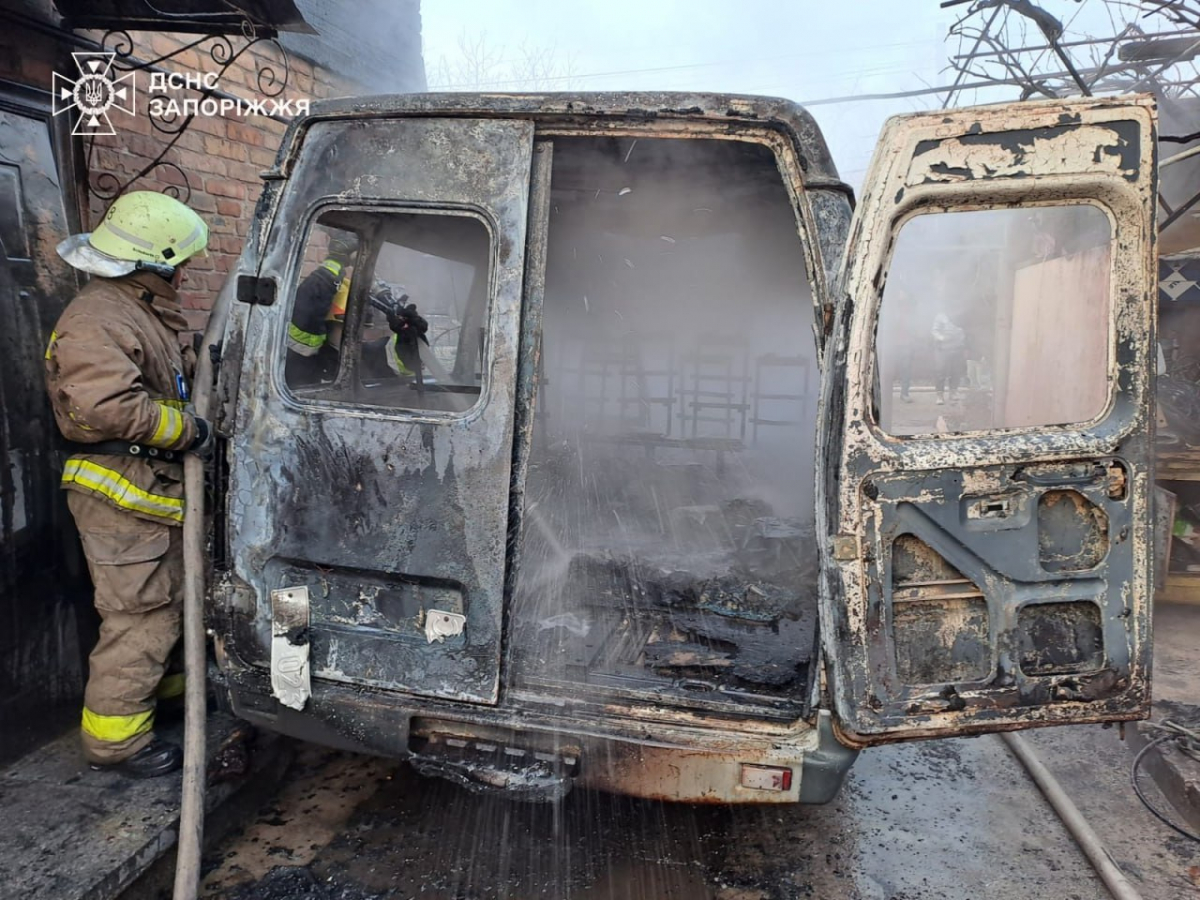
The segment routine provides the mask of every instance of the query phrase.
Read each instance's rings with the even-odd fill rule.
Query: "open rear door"
[[[1155,111],[1149,98],[1026,103],[897,117],[884,128],[847,247],[837,322],[827,361],[818,467],[819,514],[824,516],[822,624],[836,713],[844,741],[857,745],[1053,724],[1124,720],[1145,716],[1149,701],[1154,302]]]

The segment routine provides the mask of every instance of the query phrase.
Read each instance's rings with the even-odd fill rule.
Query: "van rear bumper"
[[[557,799],[575,786],[655,800],[714,804],[826,803],[836,796],[858,752],[836,741],[828,711],[818,711],[815,726],[804,723],[781,734],[703,727],[637,722],[614,716],[539,715],[370,692],[317,682],[307,707],[301,713],[282,706],[271,697],[264,673],[244,669],[223,674],[229,705],[235,714],[263,728],[304,740],[353,751],[410,760],[420,772],[444,776],[474,790],[508,793],[524,799]]]

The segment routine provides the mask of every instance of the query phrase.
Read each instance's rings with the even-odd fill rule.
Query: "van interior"
[[[526,498],[524,537],[509,645],[514,688],[553,696],[669,700],[670,704],[793,719],[804,708],[817,639],[816,550],[813,538],[813,450],[818,388],[810,288],[793,209],[773,153],[761,144],[741,141],[607,138],[555,138],[543,323],[543,349]]]

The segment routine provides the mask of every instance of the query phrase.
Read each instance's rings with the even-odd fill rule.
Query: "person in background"
[[[145,190],[119,196],[93,232],[70,236],[56,250],[72,266],[94,276],[59,317],[45,353],[46,382],[55,420],[71,451],[60,480],[80,535],[94,585],[94,604],[101,617],[99,639],[90,656],[81,726],[83,749],[93,769],[108,768],[139,778],[163,775],[181,767],[182,749],[154,735],[156,700],[183,693],[182,679],[163,674],[181,634],[183,569],[181,526],[184,518],[183,453],[209,454],[213,443],[212,427],[188,409],[195,354],[180,341],[188,326],[177,296],[188,260],[206,250],[208,230],[200,216],[177,199]]]
[[[931,333],[934,342],[936,405],[945,404],[945,393],[948,388],[950,402],[958,401],[957,391],[965,370],[966,337],[964,330],[954,323],[946,313],[939,313],[934,320]]]
[[[313,385],[336,380],[341,354],[343,333],[352,277],[349,267],[357,246],[356,235],[331,238],[324,261],[303,279],[297,290],[287,337],[286,380],[291,385]],[[417,342],[427,343],[428,324],[404,293],[397,299],[389,285],[378,283],[371,288],[372,307],[380,310],[386,317],[392,336],[363,343],[360,374],[364,377],[416,377],[420,369]]]

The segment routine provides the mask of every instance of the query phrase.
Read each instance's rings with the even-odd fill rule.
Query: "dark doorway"
[[[57,483],[62,460],[57,451],[57,434],[43,388],[42,363],[45,347],[55,320],[78,287],[72,270],[56,255],[55,246],[68,233],[73,187],[61,175],[66,142],[57,143],[47,95],[19,88],[0,90],[0,322],[0,525],[0,723],[0,762],[15,758],[78,718],[85,660],[95,632],[86,577],[80,566],[75,536]]]

